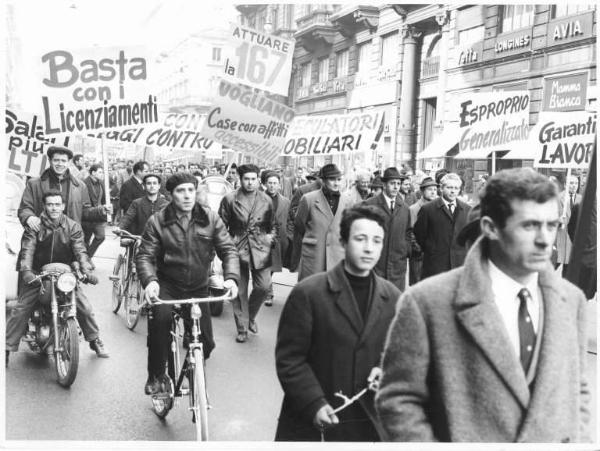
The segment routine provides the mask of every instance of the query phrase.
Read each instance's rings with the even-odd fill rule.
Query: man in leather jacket
[[[223,223],[216,213],[196,203],[197,178],[190,174],[184,172],[175,174],[168,179],[166,186],[172,196],[172,200],[165,208],[151,216],[146,225],[136,260],[137,271],[148,298],[159,297],[166,300],[208,296],[208,282],[212,256],[215,251],[223,263],[224,288],[232,290],[232,295],[237,297],[237,284],[239,280],[239,263],[238,252]],[[172,305],[154,305],[148,323],[148,379],[145,386],[145,394],[153,394],[159,392],[164,378],[169,346]],[[212,334],[212,325],[209,304],[199,304],[202,312],[201,325],[203,346],[205,358],[208,358],[215,345]]]
[[[64,204],[61,192],[56,190],[50,190],[43,194],[44,211],[40,215],[40,222],[37,232],[30,227],[26,227],[23,234],[18,262],[24,285],[18,303],[7,320],[6,331],[6,342],[7,360],[9,351],[16,352],[21,338],[25,331],[28,319],[38,299],[40,287],[40,282],[29,284],[36,276],[43,266],[49,263],[63,263],[69,265],[75,261],[79,263],[81,269],[86,274],[90,271],[91,267],[83,238],[82,228],[78,223],[63,214]],[[76,287],[77,311],[77,319],[86,340],[99,357],[108,357],[98,333],[98,326],[95,320],[91,305],[80,289]]]
[[[233,239],[239,252],[241,280],[240,284],[239,297],[232,302],[237,331],[236,341],[242,343],[247,340],[249,330],[254,333],[258,333],[258,329],[255,319],[262,304],[267,298],[271,281],[271,251],[277,242],[277,229],[272,201],[264,192],[258,190],[259,182],[259,168],[252,164],[242,165],[237,168],[242,186],[235,191],[228,194],[222,199],[219,210],[219,214]],[[250,272],[252,276],[253,288],[250,296],[248,287]]]

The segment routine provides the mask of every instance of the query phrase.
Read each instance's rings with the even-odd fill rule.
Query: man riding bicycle
[[[17,352],[22,335],[26,332],[28,318],[35,307],[40,291],[40,282],[29,284],[36,276],[43,266],[49,263],[63,263],[69,265],[75,261],[79,263],[81,271],[89,277],[91,267],[83,238],[82,228],[78,223],[63,214],[64,204],[61,192],[57,190],[50,190],[43,194],[42,199],[44,206],[44,210],[40,215],[40,221],[37,232],[32,228],[25,228],[22,239],[19,257],[19,265],[24,285],[19,297],[18,304],[7,319],[6,330],[6,358],[8,363],[9,352]],[[77,319],[86,341],[90,342],[90,347],[95,350],[99,357],[109,357],[103,348],[94,347],[94,343],[99,340],[98,335],[98,328],[93,316],[91,305],[78,285],[75,289],[77,293]]]
[[[123,214],[117,228],[125,230],[134,235],[141,235],[148,220],[153,214],[159,211],[169,204],[169,201],[159,193],[161,186],[161,177],[156,174],[146,174],[143,179],[143,184],[147,195],[134,200],[127,211]]]
[[[223,263],[224,271],[224,288],[232,290],[232,296],[237,296],[237,285],[239,281],[239,258],[237,250],[222,221],[217,214],[196,202],[197,179],[189,173],[177,173],[168,179],[166,187],[172,196],[172,201],[162,210],[155,214],[148,220],[142,236],[142,240],[136,260],[138,275],[148,298],[160,297],[167,300],[207,296],[211,258],[215,250]],[[148,379],[145,385],[145,394],[154,394],[161,391],[161,384],[165,379],[165,372],[169,346],[170,328],[172,305],[155,305],[152,309],[148,324]],[[215,345],[212,334],[211,314],[208,304],[202,304],[201,330],[205,358],[208,358]]]

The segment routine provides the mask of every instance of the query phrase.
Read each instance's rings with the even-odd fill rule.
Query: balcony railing
[[[435,57],[430,57],[424,60],[423,62],[421,78],[437,77],[439,72],[440,58],[439,56],[433,56]]]
[[[318,9],[320,10],[315,10],[304,16],[300,18],[296,21],[298,27],[298,31],[309,27],[315,25],[324,25],[331,26],[329,19],[331,15],[330,11],[326,10]]]

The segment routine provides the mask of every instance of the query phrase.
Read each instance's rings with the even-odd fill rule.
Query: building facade
[[[555,80],[567,82],[574,78],[587,84],[583,109],[594,108],[597,96],[596,77],[596,8],[593,2],[574,5],[494,5],[420,4],[367,6],[346,4],[238,5],[242,24],[294,37],[296,41],[293,70],[288,101],[298,115],[342,113],[375,109],[385,111],[385,131],[377,149],[370,155],[355,155],[352,161],[343,161],[337,156],[300,158],[292,164],[313,167],[332,161],[350,168],[360,166],[373,168],[391,165],[410,167],[414,170],[432,171],[444,167],[459,172],[465,180],[468,192],[479,175],[493,171],[491,158],[476,160],[453,158],[457,151],[456,142],[445,142],[437,158],[420,159],[419,154],[436,140],[447,141],[443,132],[455,119],[449,115],[450,106],[457,97],[468,93],[507,90],[528,90],[531,96],[530,125],[534,125],[541,110],[551,95],[549,87]],[[495,169],[532,164],[530,160],[502,160],[503,151],[495,154]]]

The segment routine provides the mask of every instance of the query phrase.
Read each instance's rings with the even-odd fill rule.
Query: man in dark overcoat
[[[385,169],[382,179],[384,186],[383,192],[376,197],[366,200],[364,204],[378,206],[383,212],[385,219],[384,228],[385,234],[382,252],[375,269],[377,274],[393,283],[403,292],[406,282],[407,259],[416,243],[410,222],[410,214],[408,206],[399,195],[399,191],[402,180],[402,176],[395,167]]]
[[[289,245],[289,239],[285,231],[287,218],[290,204],[289,200],[280,194],[280,181],[281,177],[276,171],[266,171],[261,174],[262,185],[265,186],[265,193],[272,199],[277,231],[277,243],[272,247],[271,254],[271,275],[276,272],[281,272],[283,268],[283,259],[287,252]],[[273,284],[271,280],[268,294],[264,304],[267,306],[273,306]]]
[[[517,168],[498,172],[488,180],[481,202],[481,236],[471,247],[463,267],[429,278],[407,289],[399,301],[397,314],[389,330],[382,366],[383,374],[376,401],[377,411],[384,427],[386,440],[423,442],[436,441],[469,442],[581,442],[590,440],[590,394],[586,371],[588,336],[586,332],[586,298],[577,287],[557,276],[549,259],[559,223],[557,189],[546,177],[529,168]]]
[[[448,173],[441,180],[441,196],[425,205],[420,209],[414,228],[416,239],[423,252],[423,261],[421,279],[453,269],[462,265],[466,255],[466,250],[456,242],[456,237],[466,222],[470,206],[457,198],[463,182],[457,174]]]
[[[384,236],[384,220],[380,210],[373,206],[359,205],[345,210],[340,225],[340,234],[344,249],[344,259],[332,269],[308,277],[297,284],[290,293],[280,318],[276,347],[276,369],[284,394],[276,435],[278,441],[319,441],[322,429],[326,441],[379,441],[379,422],[373,414],[373,394],[370,390],[356,402],[338,413],[332,411],[343,403],[334,393],[341,391],[345,396],[351,397],[367,387],[368,383],[379,374],[379,363],[387,329],[393,316],[400,291],[391,283],[376,275],[373,270],[381,252]]]
[[[145,194],[143,183],[144,176],[149,172],[149,166],[147,162],[143,161],[138,161],[133,167],[133,172],[131,177],[123,183],[120,190],[119,197],[119,204],[123,214],[128,210],[132,202],[136,199],[143,197]]]

